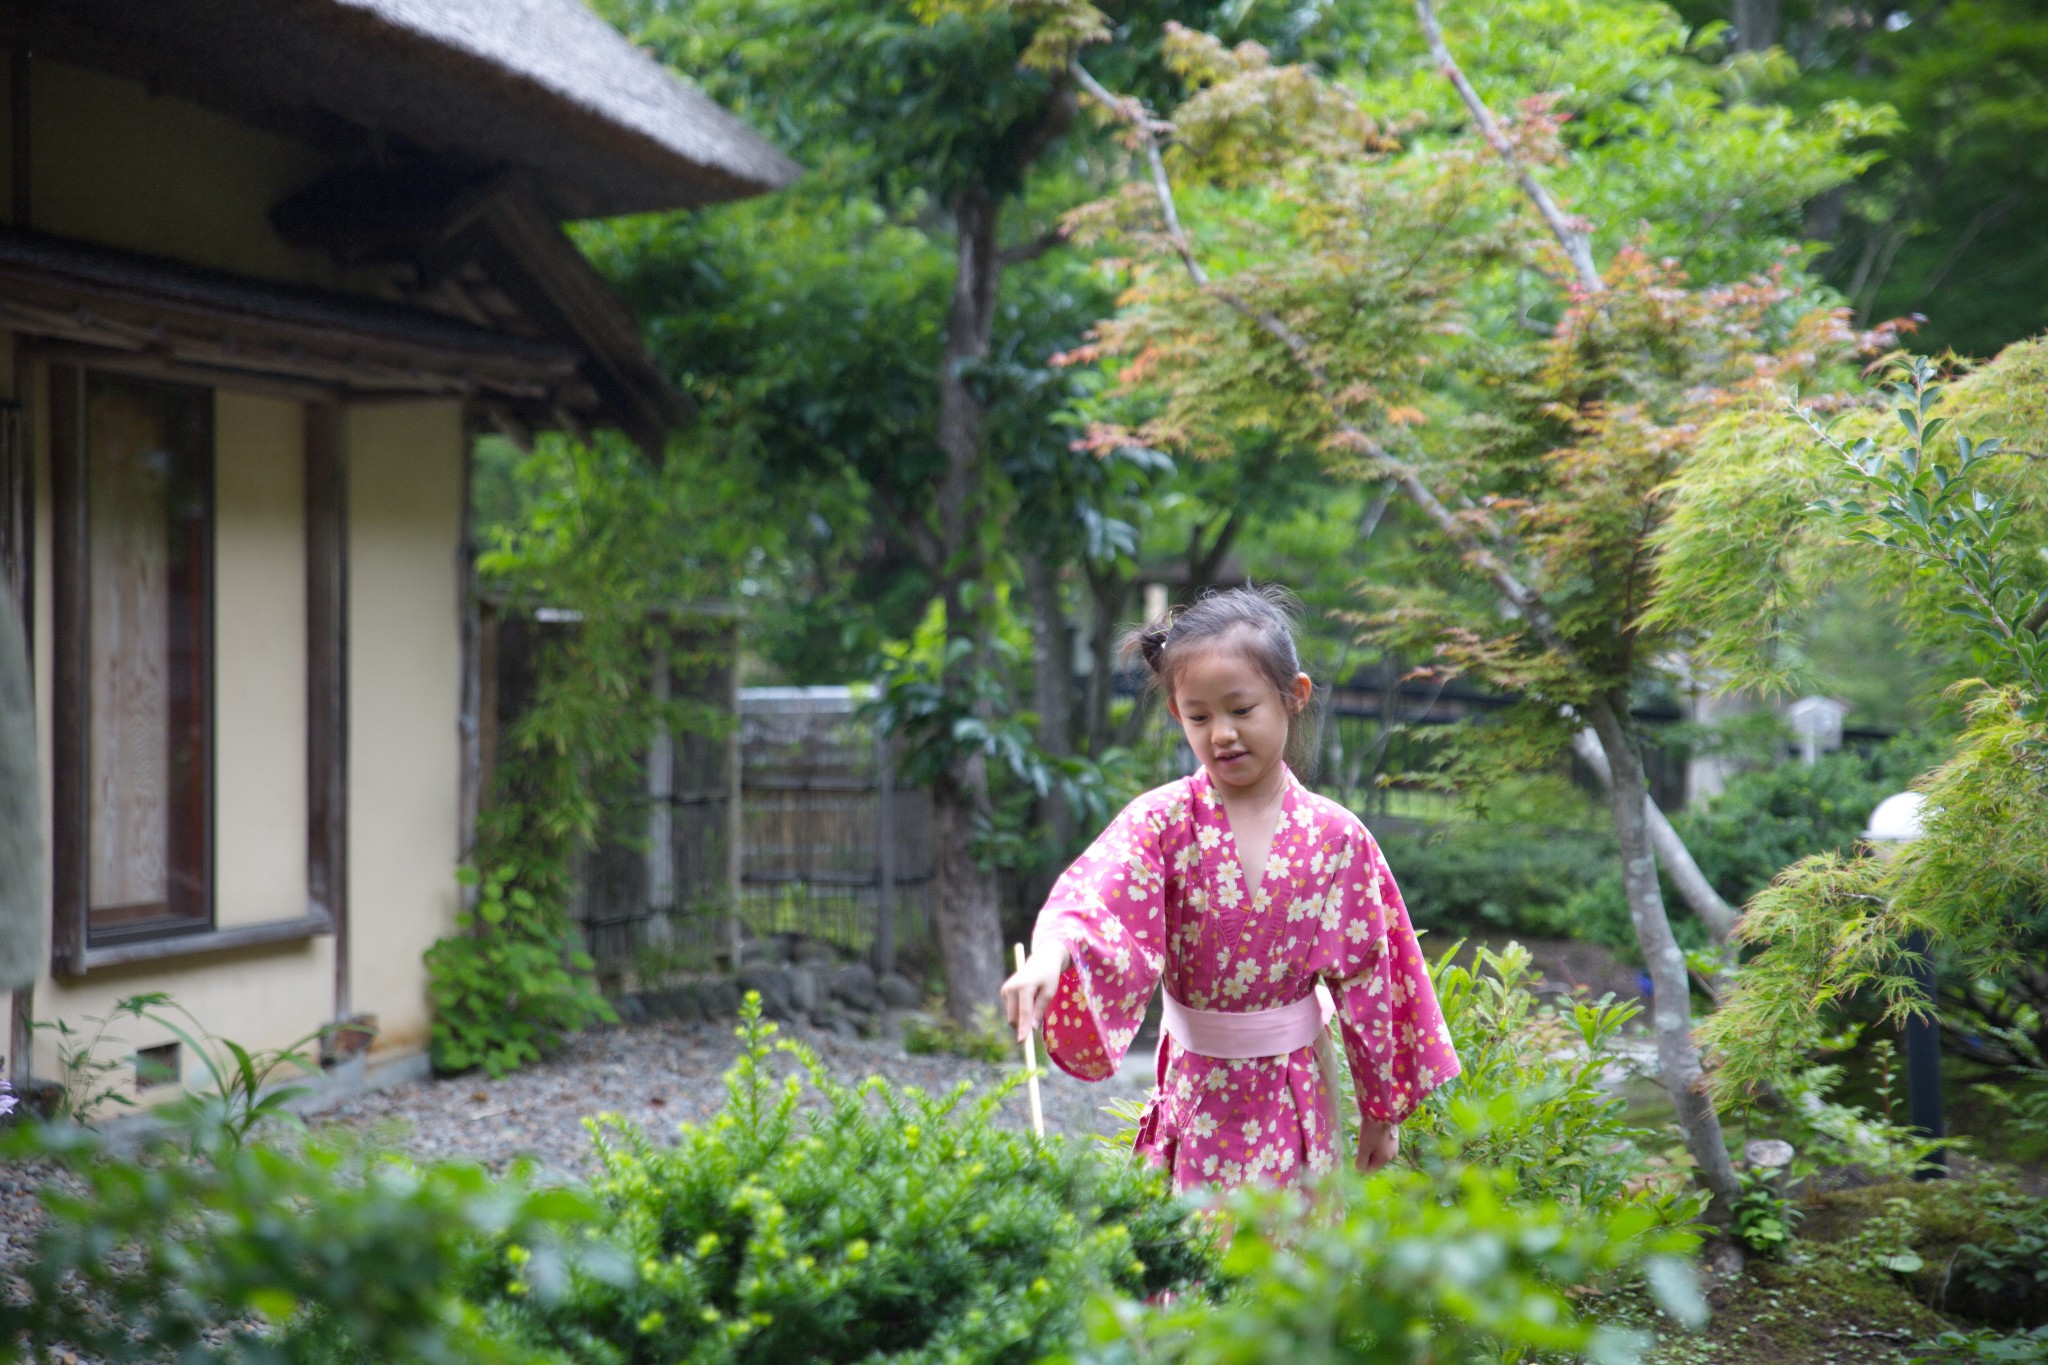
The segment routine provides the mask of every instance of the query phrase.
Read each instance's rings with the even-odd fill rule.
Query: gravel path
[[[524,1155],[557,1172],[582,1172],[590,1149],[582,1119],[600,1113],[616,1113],[658,1137],[682,1124],[706,1121],[723,1105],[727,1094],[721,1079],[739,1051],[732,1025],[658,1022],[583,1035],[545,1062],[496,1081],[479,1074],[358,1095],[323,1111],[318,1125],[348,1127],[420,1157],[466,1156],[498,1169]],[[896,1043],[847,1039],[786,1023],[777,1035],[809,1045],[836,1079],[850,1083],[878,1073],[897,1084],[940,1094],[965,1081],[982,1094],[1018,1069],[945,1055],[910,1056]],[[1041,1079],[1048,1131],[1078,1136],[1108,1131],[1116,1125],[1101,1109],[1114,1098],[1145,1095],[1151,1084],[1151,1059],[1148,1053],[1113,1081],[1091,1086],[1056,1072]],[[1028,1127],[1028,1099],[1021,1089],[1005,1100],[1000,1117],[1005,1126]],[[795,1069],[794,1059],[776,1058],[777,1072]]]
[[[496,1081],[479,1074],[415,1083],[353,1096],[320,1110],[313,1128],[352,1130],[386,1146],[424,1158],[466,1157],[500,1171],[522,1155],[554,1173],[588,1175],[589,1142],[581,1120],[599,1113],[618,1113],[659,1139],[684,1122],[702,1122],[716,1113],[727,1097],[722,1078],[739,1049],[731,1024],[686,1024],[669,1021],[609,1029],[576,1038],[546,1061]],[[874,1074],[940,1094],[965,1081],[983,1094],[1017,1069],[945,1055],[912,1056],[894,1042],[848,1040],[800,1026],[779,1025],[780,1036],[810,1045],[836,1078],[850,1083]],[[1113,1130],[1117,1123],[1101,1111],[1112,1099],[1144,1096],[1152,1085],[1150,1049],[1134,1046],[1132,1060],[1115,1080],[1090,1086],[1055,1071],[1042,1079],[1047,1131],[1081,1136]],[[44,1163],[0,1164],[0,1272],[27,1259],[43,1220],[35,1191],[61,1173]],[[1028,1100],[1022,1089],[1007,1098],[999,1114],[1004,1126],[1029,1127]],[[794,1059],[777,1057],[777,1072],[794,1069]]]

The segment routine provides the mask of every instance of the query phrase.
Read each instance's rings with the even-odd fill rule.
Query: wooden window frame
[[[209,869],[206,923],[96,943],[89,932],[89,755],[88,508],[84,490],[86,369],[76,364],[49,363],[46,384],[53,525],[52,622],[52,972],[68,978],[141,962],[291,943],[338,932],[346,919],[346,683],[345,475],[336,410],[329,404],[308,404],[306,424],[307,743],[309,802],[306,910],[297,917],[224,928],[213,924],[213,811],[208,812]],[[214,605],[210,584],[204,611],[211,649]],[[208,753],[207,801],[215,802],[218,789]],[[213,532],[213,508],[209,501],[209,537]],[[209,660],[209,683],[217,676]]]

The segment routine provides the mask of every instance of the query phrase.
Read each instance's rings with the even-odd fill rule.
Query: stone
[[[829,996],[853,1010],[865,1013],[874,1013],[886,1007],[887,1001],[878,986],[874,972],[866,963],[855,963],[836,969],[827,979],[827,989]]]
[[[744,968],[737,977],[736,986],[742,998],[746,992],[757,992],[761,999],[761,1009],[765,1017],[786,1021],[793,1019],[797,1012],[791,980],[792,968],[759,966]]]
[[[798,1014],[807,1015],[817,1012],[821,1002],[821,994],[818,974],[802,965],[786,969],[786,976],[790,984],[790,1000],[792,1009]]]
[[[696,982],[682,982],[672,987],[668,993],[672,1003],[673,1017],[684,1022],[700,1022],[704,1017],[704,1012],[701,989]]]
[[[706,1019],[715,1022],[731,1019],[737,1016],[741,1001],[740,991],[732,980],[725,978],[712,978],[699,983],[698,995],[702,1012]]]
[[[785,965],[790,961],[790,945],[786,936],[775,935],[764,937],[746,936],[741,941],[741,957],[743,967],[755,967]]]
[[[917,1010],[924,1004],[924,992],[907,978],[892,971],[881,976],[877,984],[878,990],[888,1008],[898,1010]]]
[[[842,959],[839,953],[829,944],[816,940],[804,939],[795,944],[791,960],[798,966],[818,970],[829,970],[838,967]]]

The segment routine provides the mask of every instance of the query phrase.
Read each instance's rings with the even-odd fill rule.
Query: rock
[[[776,935],[765,937],[744,936],[741,943],[741,959],[744,968],[787,965],[791,959],[790,942],[786,936]]]
[[[698,993],[701,1011],[706,1019],[714,1022],[736,1018],[742,1001],[740,991],[732,980],[724,978],[712,978],[699,983]]]
[[[625,994],[612,1001],[616,1013],[623,1024],[632,1025],[645,1023],[649,1017],[649,1010],[639,994]]]
[[[795,945],[792,960],[797,966],[818,970],[830,970],[838,967],[842,959],[838,951],[829,944],[816,940],[805,939]]]
[[[924,992],[907,978],[899,974],[892,972],[881,976],[876,986],[888,1008],[898,1010],[915,1010],[920,1008],[924,1001]]]
[[[673,1017],[683,1022],[697,1022],[705,1018],[701,987],[695,982],[684,982],[672,987],[668,993],[672,1004]]]
[[[790,999],[793,1010],[800,1015],[808,1015],[817,1011],[822,1001],[818,974],[802,965],[785,969],[790,985]]]
[[[762,1013],[767,1017],[785,1021],[794,1019],[797,1013],[792,982],[792,968],[760,966],[744,968],[737,977],[736,986],[739,993],[755,992],[760,995]]]
[[[865,963],[854,963],[837,969],[827,979],[827,995],[852,1009],[864,1013],[875,1013],[886,1007],[887,1000],[879,989],[873,970]]]

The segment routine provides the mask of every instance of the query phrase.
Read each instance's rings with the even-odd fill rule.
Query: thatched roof
[[[0,12],[25,25],[36,53],[129,75],[162,90],[335,147],[383,138],[438,158],[523,169],[564,217],[594,217],[729,200],[788,184],[799,169],[731,115],[634,47],[579,0],[69,0],[57,5],[0,0]]]

